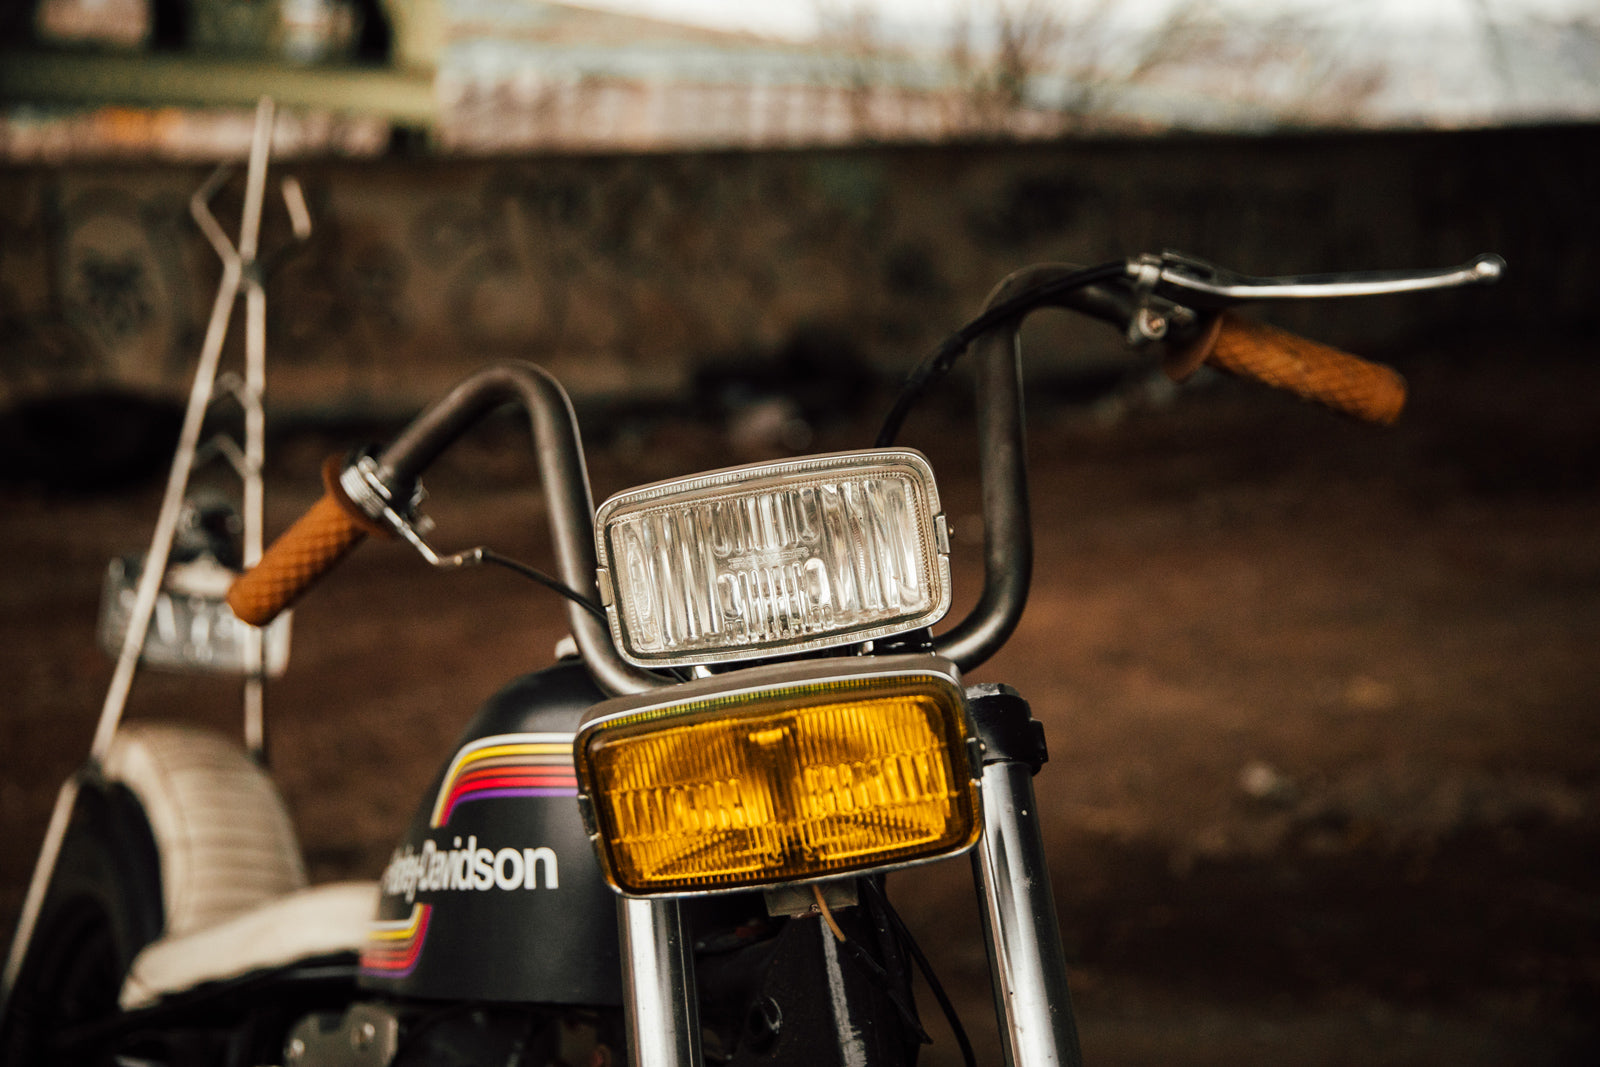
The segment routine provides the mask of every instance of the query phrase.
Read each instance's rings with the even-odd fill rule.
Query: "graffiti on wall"
[[[93,185],[68,191],[55,184],[45,184],[0,221],[0,330],[6,356],[0,363],[0,377],[11,390],[32,391],[66,385],[88,388],[112,382],[152,384],[180,371],[197,336],[190,291],[193,283],[180,232],[188,217],[181,198],[160,195],[144,199],[111,185]]]
[[[513,357],[545,362],[579,394],[657,396],[683,390],[706,364],[773,361],[803,337],[826,336],[885,374],[897,374],[978,308],[993,282],[1030,261],[1092,262],[1173,246],[1256,273],[1449,263],[1491,246],[1512,252],[1528,222],[1526,200],[1513,218],[1498,171],[1456,166],[1462,160],[1550,158],[1568,169],[1595,163],[1557,134],[1503,134],[1528,141],[1512,153],[1440,136],[1339,141],[1135,141],[965,150],[961,148],[296,164],[316,226],[308,244],[267,264],[270,356],[276,402],[291,407],[414,407],[484,360]],[[0,399],[107,384],[181,395],[220,270],[185,209],[200,173],[175,166],[105,173],[17,169],[0,175]],[[1386,329],[1381,315],[1365,309],[1321,334]],[[285,246],[287,221],[268,210],[262,247]],[[1097,334],[1070,340],[1075,352],[1114,352],[1117,339]],[[218,218],[237,219],[238,190],[218,199]]]

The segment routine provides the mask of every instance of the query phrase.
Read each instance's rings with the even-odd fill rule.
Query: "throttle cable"
[[[976,339],[994,327],[1024,314],[1066,293],[1126,275],[1128,266],[1121,260],[1081,269],[1005,300],[983,311],[944,340],[911,371],[884,422],[874,443],[874,447],[887,447],[893,443],[912,407],[933,384],[945,376]]]

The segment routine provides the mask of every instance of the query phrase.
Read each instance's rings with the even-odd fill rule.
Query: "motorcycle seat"
[[[148,1006],[165,997],[211,982],[229,980],[299,962],[360,951],[377,908],[378,886],[374,881],[329,883],[291,892],[202,930],[162,938],[145,947],[136,957],[121,990],[120,1003],[126,1011]]]
[[[129,789],[140,802],[156,847],[164,905],[164,933],[169,937],[205,929],[307,886],[303,857],[285,805],[273,780],[231,740],[206,730],[177,724],[140,722],[125,725],[117,734],[103,767],[107,779]]]

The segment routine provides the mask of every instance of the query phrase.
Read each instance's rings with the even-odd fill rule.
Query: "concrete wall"
[[[1591,315],[1600,268],[1600,127],[1461,133],[1088,141],[1039,146],[868,148],[856,150],[294,164],[318,227],[309,244],[279,262],[269,279],[271,393],[277,410],[399,409],[419,404],[482,360],[517,355],[548,364],[579,396],[656,395],[682,389],[697,365],[734,358],[774,359],[798,338],[819,338],[897,375],[978,307],[991,284],[1013,269],[1040,260],[1092,262],[1173,246],[1252,273],[1447,265],[1493,249],[1512,263],[1507,285],[1467,296],[1399,298],[1280,314],[1284,324],[1365,351],[1390,351],[1431,331],[1570,327]],[[180,396],[192,371],[220,268],[187,213],[186,199],[207,171],[169,166],[0,170],[0,402],[109,384]],[[1035,368],[1055,373],[1114,354],[1115,339],[1093,326],[1044,337]],[[283,204],[268,202],[266,248],[289,242]],[[234,179],[215,204],[228,230],[235,230],[242,180]]]

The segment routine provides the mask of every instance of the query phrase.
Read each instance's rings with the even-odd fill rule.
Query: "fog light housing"
[[[911,449],[876,449],[731,468],[629,490],[606,501],[597,511],[598,580],[616,645],[625,659],[646,668],[706,664],[859,642],[932,625],[950,606],[948,533],[927,459]]]
[[[898,867],[960,853],[977,841],[980,808],[963,693],[953,664],[930,656],[898,656],[760,667],[694,682],[659,693],[617,698],[596,706],[586,717],[573,743],[583,811],[609,883],[629,896],[681,895],[751,888]]]

